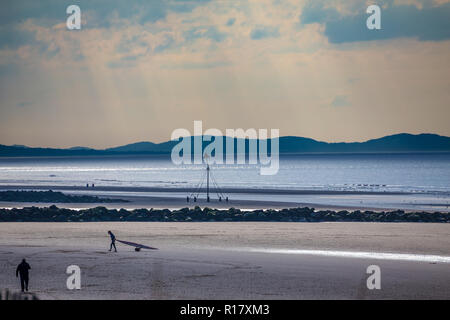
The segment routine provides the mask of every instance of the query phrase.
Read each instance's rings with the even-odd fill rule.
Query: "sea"
[[[306,154],[281,156],[278,173],[274,175],[261,175],[259,165],[211,165],[211,184],[226,188],[260,189],[349,191],[402,192],[425,193],[450,193],[450,153],[414,154]],[[66,157],[0,158],[0,186],[83,186],[90,184],[101,186],[183,188],[194,188],[200,186],[206,174],[205,165],[175,165],[167,155],[137,155],[135,156]]]

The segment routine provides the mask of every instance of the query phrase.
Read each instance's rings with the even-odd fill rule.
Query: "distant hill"
[[[23,145],[19,145],[15,144],[14,146],[13,144],[13,147],[22,148],[30,148],[27,146]]]
[[[441,136],[433,134],[423,134],[415,135],[403,133],[401,134],[391,135],[376,139],[369,140],[365,142],[337,143],[332,143],[320,142],[312,139],[296,137],[286,137],[280,138],[280,153],[295,153],[314,152],[337,153],[356,153],[379,152],[443,152],[450,151],[450,137]]]
[[[141,142],[130,144],[123,146],[113,148],[109,148],[104,151],[108,152],[131,153],[147,153],[145,152],[154,153],[170,153],[173,146],[179,142],[168,141],[170,142],[166,142],[158,144],[150,142]]]
[[[78,150],[76,151],[83,150],[94,150],[92,149],[87,147],[77,146],[76,147],[72,147],[67,149],[68,150]]]
[[[330,143],[318,141],[309,138],[288,136],[279,138],[280,154],[317,153],[387,153],[410,152],[450,152],[450,137],[447,137],[434,134],[420,134],[416,135],[403,133],[388,136],[363,142],[337,143]],[[169,154],[178,141],[169,141],[164,143],[141,142],[100,150],[83,147],[75,147],[67,149],[41,148],[34,148],[22,146],[10,146],[0,145],[0,157],[62,156],[90,156],[113,155],[140,154]],[[222,137],[224,144],[232,138]],[[204,147],[210,142],[203,142]],[[191,137],[191,145],[193,146],[193,137]],[[249,141],[245,141],[247,146]]]

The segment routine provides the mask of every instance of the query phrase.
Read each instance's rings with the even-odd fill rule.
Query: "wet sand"
[[[185,198],[193,190],[180,188],[121,187],[113,186],[98,186],[89,188],[77,186],[0,186],[0,190],[48,190],[59,191],[72,195],[87,195],[105,198],[129,200],[129,203],[114,203],[82,204],[58,203],[57,207],[74,209],[101,206],[118,209],[122,208],[129,209],[147,208],[166,209],[179,209],[185,207],[206,206],[221,209],[228,209],[232,207],[242,209],[278,209],[300,207],[310,207],[320,210],[370,210],[374,211],[393,210],[439,212],[450,212],[450,194],[439,194],[435,195],[416,193],[372,192],[348,191],[257,189],[228,189],[224,191],[230,198],[228,202],[223,198],[220,202],[215,194],[211,191],[211,202],[206,202],[205,195],[201,195],[195,203],[192,198],[188,203]],[[17,202],[0,202],[0,208],[19,208],[33,206],[45,207],[55,203]]]
[[[450,263],[425,261],[420,257],[434,255],[450,258],[450,224],[388,223],[242,223],[143,223],[121,222],[115,223],[0,223],[0,282],[3,287],[17,288],[19,284],[14,275],[15,267],[24,256],[32,266],[30,289],[44,299],[432,299],[450,299]],[[311,253],[276,253],[273,249],[294,250],[319,250],[326,252],[410,253],[416,257],[411,261],[402,261],[394,257],[386,260],[375,258],[353,258]],[[109,253],[107,230],[112,230],[118,238],[157,247],[161,250],[135,252],[132,247],[118,244],[118,253]],[[72,264],[79,265],[82,271],[82,289],[74,291],[66,289],[66,267]],[[381,267],[381,290],[368,290],[366,284],[366,268],[373,263]]]
[[[72,190],[83,191],[104,191],[127,192],[144,192],[148,193],[163,192],[170,192],[175,193],[182,192],[188,194],[195,190],[192,188],[183,188],[179,187],[175,188],[161,187],[144,187],[122,186],[113,186],[97,185],[94,187],[78,186],[44,185],[38,185],[34,186],[26,185],[0,185],[0,190],[13,190],[17,189],[38,190],[55,190],[68,191]],[[350,191],[328,190],[307,190],[285,189],[277,189],[263,188],[259,189],[237,188],[223,188],[219,189],[224,193],[243,194],[284,194],[299,195],[322,194],[326,195],[353,194],[375,194],[392,195],[409,194],[404,192],[390,192],[368,191]],[[206,188],[200,189],[202,193],[206,193]],[[212,193],[213,193],[215,189],[211,187]]]

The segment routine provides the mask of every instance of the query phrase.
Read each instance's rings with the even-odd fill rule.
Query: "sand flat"
[[[179,209],[185,207],[192,208],[196,206],[226,209],[232,207],[246,210],[255,209],[277,209],[297,207],[311,207],[316,209],[343,210],[370,210],[377,211],[402,209],[406,211],[449,212],[450,208],[449,204],[450,196],[448,192],[432,194],[428,193],[396,192],[364,191],[308,190],[272,189],[245,189],[233,188],[224,190],[229,198],[229,202],[219,201],[214,192],[212,192],[211,202],[206,202],[206,195],[202,193],[196,203],[192,200],[187,203],[186,198],[193,190],[186,188],[130,187],[116,186],[97,186],[93,189],[79,186],[34,186],[18,185],[14,186],[2,185],[0,190],[49,190],[58,191],[72,195],[83,195],[98,196],[102,198],[120,199],[130,201],[126,203],[58,203],[58,207],[75,209],[88,208],[99,206],[118,209],[122,208],[131,209],[145,208],[172,209]],[[0,208],[19,208],[32,206],[45,207],[55,203],[17,202],[10,202],[0,201]]]
[[[3,287],[18,288],[18,282],[14,275],[15,267],[24,256],[33,267],[30,287],[43,299],[281,299],[408,299],[450,299],[450,264],[436,263],[325,256],[256,252],[249,249],[278,249],[333,250],[403,253],[450,256],[450,224],[400,223],[314,223],[232,222],[179,223],[145,222],[98,222],[92,223],[0,223],[0,282]],[[107,252],[109,242],[106,230],[113,230],[118,238],[157,247],[161,250],[136,252],[130,247],[118,244],[119,253]],[[65,269],[72,264],[79,265],[82,271],[82,290],[74,291],[67,290]],[[366,267],[372,264],[380,265],[382,272],[382,289],[374,291],[366,288]]]

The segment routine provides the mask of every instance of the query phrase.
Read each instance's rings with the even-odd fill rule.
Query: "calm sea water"
[[[256,188],[343,190],[435,192],[450,192],[450,153],[439,154],[389,154],[333,155],[307,155],[287,156],[280,158],[280,170],[276,176],[263,176],[259,174],[259,167],[254,165],[213,166],[212,175],[221,187]],[[128,157],[96,157],[62,158],[0,158],[0,185],[85,185],[89,183],[106,186],[140,186],[163,187],[196,187],[205,173],[205,166],[175,166],[166,156],[130,156]]]

